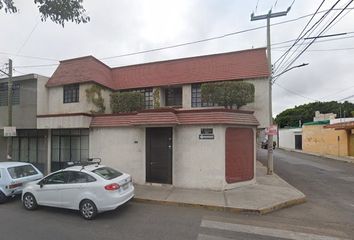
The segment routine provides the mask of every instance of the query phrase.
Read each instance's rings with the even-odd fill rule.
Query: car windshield
[[[16,179],[20,178],[35,175],[39,173],[32,167],[34,166],[28,165],[24,165],[22,166],[11,167],[7,169],[12,179]]]
[[[113,179],[122,175],[122,173],[111,168],[107,167],[101,167],[103,168],[99,168],[92,171],[94,173],[107,180],[109,180]]]

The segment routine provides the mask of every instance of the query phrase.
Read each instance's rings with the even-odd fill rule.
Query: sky
[[[49,20],[42,22],[36,5],[32,1],[14,0],[19,12],[10,15],[0,10],[1,35],[0,40],[0,69],[4,70],[9,57],[13,60],[14,75],[34,73],[50,77],[60,60],[92,55],[112,67],[203,55],[235,51],[266,46],[266,27],[244,33],[231,35],[214,40],[180,47],[123,57],[111,57],[215,37],[252,28],[265,27],[266,20],[250,21],[252,11],[257,15],[267,14],[271,8],[273,13],[284,11],[292,5],[291,9],[286,16],[271,19],[271,27],[272,61],[276,70],[275,75],[280,74],[286,65],[279,67],[279,58],[293,43],[312,16],[285,23],[275,24],[295,19],[315,12],[323,0],[203,0],[84,0],[83,4],[91,21],[85,24],[66,23],[64,28],[60,25],[54,23]],[[275,116],[284,110],[299,105],[316,101],[347,100],[354,103],[354,11],[346,9],[323,35],[346,33],[345,35],[317,39],[291,66],[297,66],[303,63],[310,63],[307,66],[290,70],[281,75],[273,86],[273,115]],[[340,11],[331,11],[318,28],[314,30],[310,36],[316,36]],[[328,10],[338,0],[326,0],[319,10]],[[304,47],[300,48],[292,55],[297,46],[287,56],[286,61],[295,57]],[[324,12],[315,16],[310,23],[308,29],[324,14]],[[350,0],[341,0],[336,7],[343,8]],[[349,7],[354,9],[354,2]],[[279,44],[286,41],[290,42]]]

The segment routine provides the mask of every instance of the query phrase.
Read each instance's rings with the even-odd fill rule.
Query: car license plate
[[[129,183],[127,183],[123,185],[122,188],[123,190],[127,190],[129,186]]]

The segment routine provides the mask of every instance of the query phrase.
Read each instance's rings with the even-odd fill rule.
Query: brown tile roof
[[[327,125],[323,127],[325,128],[335,128],[337,130],[354,129],[354,121],[349,121],[351,122],[344,122],[333,124]]]
[[[197,83],[214,81],[237,80],[268,77],[269,73],[267,67],[266,48],[259,48],[233,52],[187,58],[128,66],[111,68],[91,56],[61,61],[57,69],[47,83],[48,87],[56,86],[73,83],[95,82],[99,84],[114,90],[174,85],[192,83]]]
[[[149,110],[136,113],[126,114],[115,114],[95,116],[92,119],[90,127],[121,127],[128,126],[151,125],[186,125],[209,124],[245,125],[250,126],[257,126],[259,124],[252,112],[223,109],[213,109],[191,110],[160,109],[159,109],[155,110]]]

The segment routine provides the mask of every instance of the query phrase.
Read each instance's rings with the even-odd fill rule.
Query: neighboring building
[[[291,150],[302,150],[302,128],[284,128],[279,130],[279,137],[278,144],[279,148],[281,148]]]
[[[45,166],[47,162],[47,131],[43,130],[37,130],[37,102],[38,100],[37,95],[39,95],[38,89],[48,81],[48,78],[34,74],[22,75],[24,76],[13,77],[13,95],[12,99],[13,107],[13,124],[11,124],[17,128],[17,136],[12,138],[13,149],[12,154],[12,159],[16,161],[21,161],[30,162],[37,166],[40,170],[45,171]],[[8,78],[4,78],[0,80],[0,161],[5,161],[7,158],[7,138],[3,137],[3,128],[8,125]]]
[[[91,56],[62,61],[48,82],[37,84],[37,129],[45,132],[48,160],[46,166],[52,171],[65,167],[67,162],[85,160],[89,157],[100,157],[107,164],[132,174],[134,181],[140,184],[150,183],[164,183],[186,188],[206,188],[218,190],[231,188],[241,184],[253,182],[255,174],[256,138],[257,130],[269,125],[268,67],[265,48],[242,51],[128,66],[111,68]],[[255,87],[255,102],[247,105],[238,110],[229,110],[203,102],[201,98],[201,83],[219,81],[244,81],[253,83]],[[144,94],[145,111],[126,114],[111,114],[110,103],[110,94],[119,91],[138,91]],[[106,107],[104,114],[91,114],[98,108],[86,97],[86,91],[99,87]],[[158,97],[160,107],[156,109],[154,98]]]
[[[354,127],[353,122],[346,123],[342,124],[340,123],[331,125],[329,120],[325,121],[322,121],[307,123],[303,125],[302,133],[303,139],[303,151],[305,152],[316,153],[322,155],[347,156],[354,156],[353,151],[354,139],[352,130]]]
[[[315,112],[315,117],[313,118],[313,122],[321,121],[330,120],[334,120],[336,118],[337,114],[330,113],[322,114],[318,111]]]

